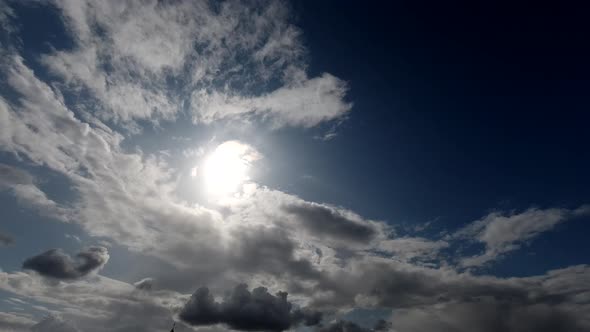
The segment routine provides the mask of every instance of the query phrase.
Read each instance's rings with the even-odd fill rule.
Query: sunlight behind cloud
[[[261,155],[252,147],[237,141],[228,141],[217,146],[213,152],[208,155],[203,165],[201,174],[204,180],[207,193],[213,198],[226,196],[238,191],[243,183],[249,180],[248,172],[253,162],[260,159]]]

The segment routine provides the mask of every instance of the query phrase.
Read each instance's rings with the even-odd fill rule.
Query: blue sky
[[[8,331],[163,331],[176,321],[176,331],[275,331],[292,330],[325,332],[414,331],[590,331],[590,247],[587,243],[590,215],[588,105],[587,24],[579,8],[466,3],[406,3],[363,5],[354,2],[210,1],[0,1],[0,210],[0,329]]]

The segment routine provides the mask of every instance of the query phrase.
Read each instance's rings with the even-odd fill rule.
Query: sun
[[[202,167],[202,176],[203,176],[207,193],[216,197],[229,195],[238,191],[243,183],[249,180],[248,172],[253,162],[260,158],[259,154],[255,149],[248,145],[237,141],[227,141],[217,146],[214,151],[207,156]]]

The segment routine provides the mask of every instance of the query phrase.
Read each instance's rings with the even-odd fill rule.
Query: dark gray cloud
[[[351,241],[362,243],[368,243],[376,236],[377,230],[369,224],[353,220],[338,210],[320,204],[304,202],[306,203],[283,205],[282,210],[295,216],[302,226],[309,230],[315,237]]]
[[[391,323],[382,319],[377,321],[375,325],[371,328],[366,328],[359,325],[353,322],[344,320],[339,320],[330,324],[326,326],[323,326],[318,329],[318,332],[363,332],[382,331],[386,331],[391,330]]]
[[[306,326],[314,326],[320,324],[324,315],[321,312],[309,309],[310,308],[302,308],[300,309],[295,309],[292,314],[292,319],[293,323],[297,325],[302,324]]]
[[[475,302],[452,303],[441,306],[434,306],[402,310],[396,313],[392,322],[396,331],[411,332],[469,332],[473,331],[486,332],[502,331],[507,332],[522,332],[526,331],[545,332],[563,331],[572,332],[579,332],[590,331],[589,327],[583,325],[580,318],[567,310],[548,304],[530,304],[514,303],[507,301],[498,301],[486,299]]]
[[[370,332],[370,330],[362,327],[355,323],[350,321],[340,320],[318,329],[319,332]]]
[[[314,311],[293,309],[293,305],[288,301],[286,292],[279,292],[275,295],[270,294],[265,287],[254,288],[251,293],[245,284],[239,284],[221,302],[217,302],[207,287],[200,287],[186,304],[179,315],[181,319],[189,324],[197,326],[223,324],[232,329],[246,331],[282,331],[301,323],[308,325],[318,324],[322,316]]]
[[[377,331],[388,331],[392,329],[392,323],[383,319],[381,319],[377,321],[374,327],[374,330]]]
[[[295,258],[296,245],[285,230],[275,227],[244,227],[236,230],[235,242],[231,254],[231,265],[239,271],[252,272],[265,272],[273,275],[295,277],[305,279],[314,279],[318,277],[319,273],[313,266],[310,261],[303,258]]]
[[[323,283],[321,287],[325,289],[333,289],[334,298],[329,299],[334,308],[345,306],[371,306],[393,309],[394,316],[392,320],[394,330],[401,332],[415,332],[509,331],[590,331],[590,280],[590,266],[578,266],[549,272],[545,275],[536,277],[504,279],[488,276],[476,276],[465,273],[457,273],[450,270],[420,268],[391,264],[366,264],[357,266],[360,271],[356,278],[342,276]],[[313,305],[317,307],[329,307],[324,299],[317,299]]]
[[[0,246],[7,246],[12,244],[16,241],[14,239],[11,235],[1,232],[0,232]]]
[[[74,259],[69,255],[58,249],[52,249],[33,257],[27,259],[23,264],[23,268],[33,270],[44,276],[59,279],[74,279],[82,277],[93,271],[100,269],[109,260],[109,255],[106,247],[90,247],[78,253]]]

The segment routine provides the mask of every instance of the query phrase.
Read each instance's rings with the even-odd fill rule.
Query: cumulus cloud
[[[73,279],[80,278],[100,269],[108,262],[109,257],[108,250],[104,247],[90,247],[76,254],[75,260],[60,249],[52,249],[36,256],[31,257],[24,261],[23,268],[35,271],[43,276],[59,279]]]
[[[275,295],[270,294],[266,288],[262,287],[254,288],[251,293],[245,284],[239,284],[221,302],[217,302],[207,287],[200,287],[186,304],[179,315],[182,320],[192,325],[198,326],[205,325],[223,324],[232,329],[246,331],[280,331],[287,330],[295,324],[303,322],[309,325],[317,324],[321,318],[320,314],[301,310],[293,311],[293,305],[288,301],[286,292],[279,292]]]
[[[522,244],[532,240],[542,233],[552,229],[558,224],[572,218],[590,214],[590,208],[587,206],[582,206],[574,210],[553,208],[544,210],[533,208],[527,210],[520,213],[512,213],[492,212],[483,218],[472,223],[461,229],[449,238],[474,240],[485,244],[485,253],[476,256],[463,258],[460,263],[465,267],[474,266],[479,266],[494,260],[506,253],[520,248]]]

